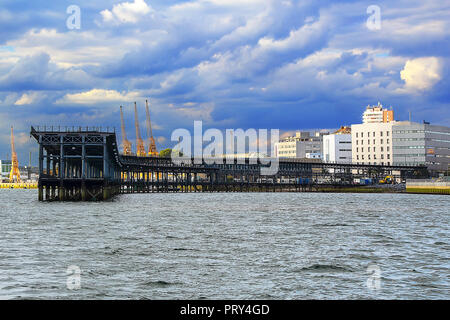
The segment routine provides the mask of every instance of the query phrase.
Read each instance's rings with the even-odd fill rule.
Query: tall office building
[[[377,106],[372,106],[368,105],[366,108],[365,112],[363,114],[362,119],[364,124],[371,123],[388,123],[394,121],[394,111],[392,110],[383,109],[383,107],[379,101]]]

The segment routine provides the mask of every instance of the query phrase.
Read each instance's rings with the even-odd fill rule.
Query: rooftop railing
[[[86,133],[90,132],[103,133],[115,133],[115,127],[90,126],[37,126],[35,127],[31,127],[32,131],[40,132],[61,133]]]

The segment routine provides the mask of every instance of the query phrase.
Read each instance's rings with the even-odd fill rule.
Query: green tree
[[[170,148],[166,148],[168,149],[161,150],[159,154],[160,158],[161,157],[171,158],[172,153],[172,149]],[[183,156],[183,153],[180,153],[180,156]],[[176,150],[175,151],[176,153]]]
[[[172,148],[171,150],[171,148],[167,148],[167,149],[162,150],[159,152],[159,156],[162,157],[171,157]]]

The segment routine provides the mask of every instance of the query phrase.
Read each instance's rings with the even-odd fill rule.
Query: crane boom
[[[136,137],[136,142],[137,152],[137,156],[146,156],[146,154],[143,140],[142,139],[140,133],[139,122],[137,110],[137,105],[135,101],[135,119]]]
[[[148,155],[151,156],[157,156],[158,154],[154,137],[153,137],[151,124],[150,113],[148,104],[148,100],[146,100],[146,106],[147,126],[148,146]]]
[[[20,183],[21,181],[20,175],[19,168],[17,153],[16,154],[14,139],[13,128],[11,125],[11,143],[12,159],[11,157],[12,162],[10,174],[9,178],[11,183],[14,181],[14,176],[16,179],[16,181]]]
[[[131,142],[127,139],[124,121],[122,106],[120,106],[121,123],[122,139],[123,147],[123,151],[124,155],[131,155]]]

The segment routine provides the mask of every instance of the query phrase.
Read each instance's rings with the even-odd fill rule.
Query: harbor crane
[[[135,119],[136,139],[136,146],[137,150],[136,154],[139,158],[140,157],[146,156],[146,150],[145,152],[144,142],[140,134],[139,123],[138,115],[137,110],[137,105],[135,101]]]
[[[122,106],[120,106],[121,124],[122,137],[123,151],[124,155],[132,155],[132,146],[131,142],[127,139],[124,121]]]
[[[11,125],[11,147],[12,155],[11,160],[12,158],[12,164],[9,179],[11,184],[12,182],[13,184],[15,178],[17,183],[20,183],[21,181],[19,169],[18,159],[17,154],[15,150],[14,136],[13,132],[13,128]]]
[[[146,107],[147,125],[148,153],[149,156],[158,156],[158,154],[154,137],[153,137],[151,124],[150,113],[148,104],[148,100],[146,100]]]

